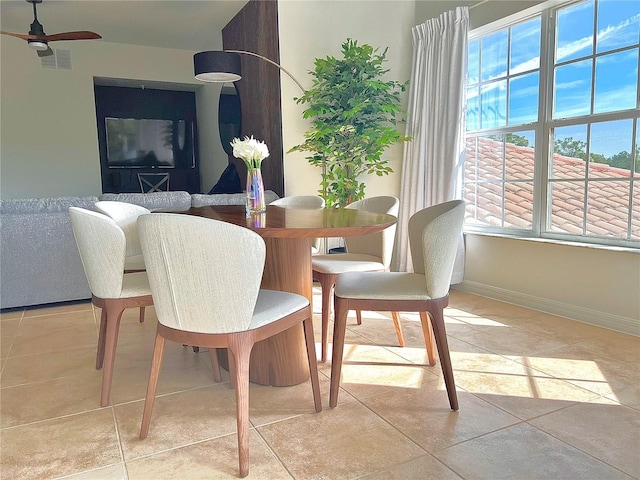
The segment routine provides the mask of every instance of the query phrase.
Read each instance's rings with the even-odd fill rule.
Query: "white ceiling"
[[[107,0],[43,0],[37,7],[39,22],[43,25],[46,35],[70,31],[87,30],[98,33],[104,38],[100,41],[201,51],[214,48],[212,44],[213,39],[219,38],[219,31],[232,19],[248,0]],[[25,0],[0,0],[0,30],[18,33],[28,33],[30,25],[33,20],[33,6]],[[52,43],[53,47],[63,48],[69,42],[60,41]],[[2,36],[2,41],[23,41],[9,36]]]

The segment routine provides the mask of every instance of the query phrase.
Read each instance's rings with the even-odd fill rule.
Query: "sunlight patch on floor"
[[[423,381],[425,371],[422,366],[413,364],[384,348],[370,345],[357,345],[345,344],[342,369],[342,375],[341,384],[361,384],[387,386],[407,388],[419,388]]]
[[[419,366],[411,365],[401,365],[367,364],[356,362],[343,362],[341,384],[361,384],[407,388],[418,388],[422,385],[424,373]]]
[[[445,312],[445,319],[446,323],[451,323],[452,320],[472,325],[483,326],[510,327],[510,325],[482,316],[471,314],[458,310],[448,308]]]
[[[606,378],[594,361],[546,357],[527,357],[523,363],[514,362],[500,355],[452,352],[452,361],[457,384],[469,392],[479,394],[538,399],[584,402],[592,402],[597,395],[591,390],[571,382],[572,375],[550,375],[547,369],[536,369],[541,365],[552,365],[557,372],[568,371],[580,365],[581,379],[587,377],[592,381],[608,387]]]

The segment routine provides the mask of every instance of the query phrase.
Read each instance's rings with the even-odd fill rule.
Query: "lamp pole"
[[[305,90],[302,86],[298,80],[285,68],[279,64],[273,61],[266,57],[253,52],[248,51],[236,50],[223,50],[226,52],[236,53],[240,54],[244,54],[257,57],[275,66],[281,70],[289,76],[300,89],[303,94],[307,92]]]
[[[288,75],[295,84],[299,87],[303,94],[307,92],[302,86],[300,82],[285,68],[281,65],[264,56],[258,54],[253,52],[240,50],[224,50],[224,51],[233,53],[244,54],[252,56],[257,57],[273,65]],[[326,166],[323,162],[322,170],[323,182],[326,172]],[[325,253],[328,253],[327,238],[324,238],[324,243]],[[326,198],[326,189],[327,188],[323,187],[323,193]]]
[[[215,51],[201,52],[194,55],[194,65],[196,76],[199,80],[207,82],[221,82],[230,81],[235,82],[241,78],[240,71],[240,62],[230,62],[228,58],[224,58],[224,53],[241,54],[256,57],[274,66],[286,74],[298,87],[304,96],[306,91],[290,71],[278,63],[262,55],[250,51],[230,49],[225,49],[221,51]],[[326,165],[323,161],[322,170],[322,174],[323,182],[326,175]],[[323,186],[323,198],[326,198],[326,188]],[[326,238],[325,240],[325,251],[326,249]]]

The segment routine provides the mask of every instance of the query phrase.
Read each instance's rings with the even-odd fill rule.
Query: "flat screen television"
[[[142,168],[147,167],[174,168],[178,162],[182,167],[192,168],[194,164],[193,145],[193,129],[189,121],[177,120],[116,118],[105,117],[108,168]]]

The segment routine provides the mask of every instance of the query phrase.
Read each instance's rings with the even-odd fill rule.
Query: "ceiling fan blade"
[[[103,37],[95,32],[87,31],[82,31],[64,32],[56,34],[46,35],[41,35],[23,34],[4,31],[0,31],[0,34],[8,35],[25,40],[53,41],[72,40],[89,40],[100,39]]]
[[[49,56],[54,55],[54,51],[50,48],[52,47],[49,47],[45,50],[37,50],[37,53],[38,57],[45,57]]]
[[[95,32],[87,31],[74,31],[70,32],[66,32],[60,33],[55,34],[45,35],[37,39],[48,41],[73,40],[87,40],[100,39],[103,37]]]
[[[34,39],[36,39],[36,37],[32,35],[25,34],[15,33],[4,31],[0,31],[0,34],[8,35],[25,40]]]

